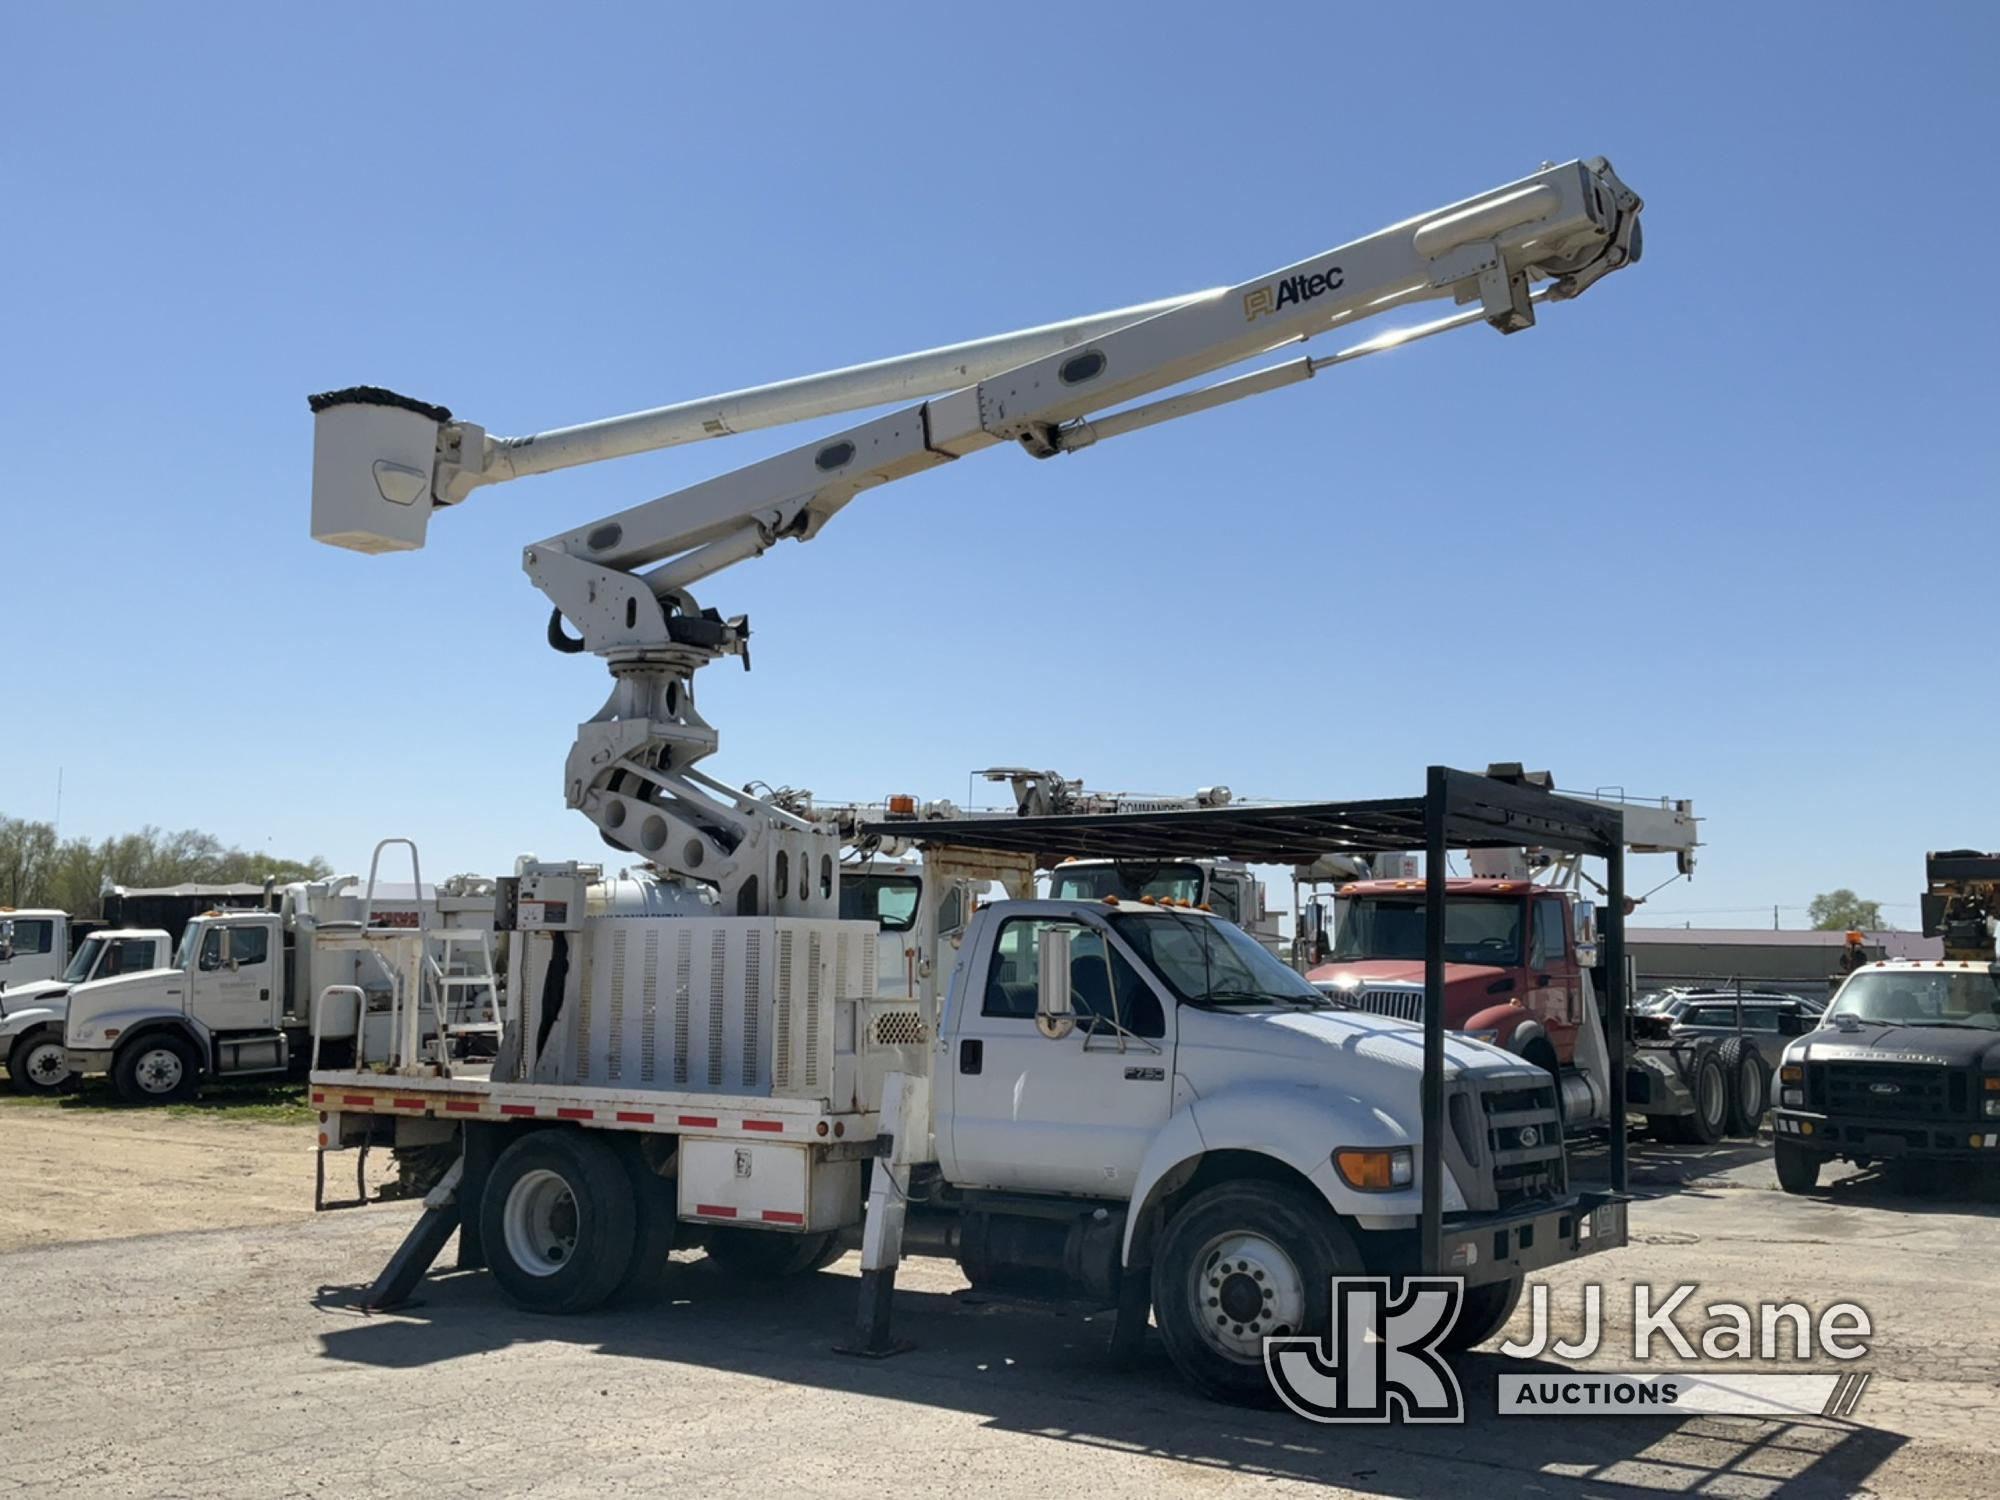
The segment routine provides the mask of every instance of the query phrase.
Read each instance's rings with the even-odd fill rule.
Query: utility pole
[[[1778,905],[1774,903],[1773,910],[1773,930],[1776,931],[1780,928]]]

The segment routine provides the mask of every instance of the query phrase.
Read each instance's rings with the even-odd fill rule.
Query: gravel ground
[[[413,1219],[407,1204],[311,1217],[310,1152],[246,1126],[190,1121],[171,1131],[117,1121],[75,1144],[124,1179],[148,1177],[199,1224],[234,1211],[245,1226],[31,1247],[0,1255],[9,1304],[0,1338],[0,1494],[138,1496],[526,1495],[877,1496],[890,1484],[978,1496],[1436,1495],[1991,1496],[2000,1467],[2000,1362],[1993,1309],[2000,1289],[1991,1206],[1973,1200],[1904,1200],[1866,1176],[1805,1201],[1773,1191],[1767,1154],[1750,1147],[1635,1155],[1635,1185],[1658,1196],[1634,1206],[1634,1246],[1550,1275],[1560,1324],[1573,1322],[1581,1283],[1602,1279],[1608,1308],[1630,1307],[1627,1283],[1699,1280],[1711,1296],[1859,1300],[1875,1317],[1874,1379],[1854,1422],[1686,1417],[1498,1418],[1492,1414],[1497,1355],[1462,1363],[1470,1419],[1464,1427],[1330,1429],[1206,1404],[1184,1392],[1154,1342],[1137,1371],[1116,1374],[1100,1354],[1105,1319],[971,1299],[952,1266],[928,1260],[905,1265],[897,1318],[916,1351],[878,1364],[831,1353],[853,1310],[855,1259],[776,1292],[742,1292],[689,1256],[655,1305],[555,1321],[512,1311],[483,1274],[440,1274],[402,1314],[364,1317],[352,1305]],[[50,1145],[40,1126],[0,1110],[0,1164]],[[85,1207],[70,1226],[82,1236],[152,1223]],[[1614,1318],[1601,1368],[1635,1367]],[[78,1194],[45,1197],[57,1237]],[[0,1184],[11,1217],[25,1176],[13,1166]]]

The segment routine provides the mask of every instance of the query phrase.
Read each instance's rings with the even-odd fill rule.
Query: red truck
[[[1598,997],[1603,988],[1593,903],[1577,894],[1576,871],[1563,860],[1541,860],[1541,878],[1530,878],[1534,851],[1476,851],[1474,876],[1446,882],[1444,1026],[1532,1060],[1557,1077],[1571,1127],[1608,1123],[1609,1067]],[[1749,1037],[1686,1040],[1670,1037],[1665,1024],[1628,1017],[1627,1096],[1630,1110],[1647,1116],[1657,1137],[1706,1144],[1726,1134],[1752,1133],[1769,1103],[1770,1066]],[[1368,1011],[1421,1021],[1424,1011],[1424,881],[1411,879],[1359,879],[1338,886],[1339,922],[1330,944],[1307,971],[1310,982],[1329,996]],[[1624,804],[1628,844],[1635,852],[1672,852],[1691,870],[1695,824],[1688,803]]]

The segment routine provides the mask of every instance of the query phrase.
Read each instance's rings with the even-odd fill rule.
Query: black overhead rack
[[[1177,811],[920,821],[890,820],[864,824],[864,832],[911,840],[926,848],[958,848],[1026,855],[1045,868],[1067,858],[1107,858],[1140,862],[1215,856],[1253,864],[1304,865],[1326,855],[1420,852],[1426,855],[1425,1055],[1422,1082],[1422,1263],[1425,1270],[1442,1271],[1443,1004],[1446,852],[1454,849],[1529,846],[1603,858],[1608,866],[1601,932],[1606,978],[1604,993],[1610,1098],[1610,1162],[1613,1193],[1629,1187],[1624,1118],[1626,1103],[1623,818],[1619,810],[1562,796],[1530,782],[1433,766],[1421,796],[1360,801],[1237,806]]]

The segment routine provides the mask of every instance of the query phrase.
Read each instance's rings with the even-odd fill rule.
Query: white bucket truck
[[[916,399],[886,415],[526,547],[523,568],[551,602],[550,645],[605,661],[612,694],[578,732],[563,773],[564,800],[658,879],[605,883],[590,866],[525,862],[500,893],[500,926],[509,936],[507,1038],[489,1064],[398,1032],[383,1074],[331,1067],[312,1074],[323,1148],[458,1136],[464,1152],[371,1296],[404,1296],[451,1234],[522,1304],[555,1312],[587,1308],[657,1275],[678,1232],[699,1234],[717,1259],[772,1275],[809,1269],[859,1232],[864,1262],[857,1343],[885,1348],[895,1264],[904,1247],[955,1255],[977,1281],[1022,1280],[1116,1300],[1128,1342],[1153,1306],[1174,1361],[1195,1386],[1227,1400],[1265,1397],[1261,1342],[1275,1333],[1324,1333],[1334,1273],[1433,1268],[1473,1283],[1453,1340],[1483,1339],[1503,1320],[1527,1269],[1622,1242],[1623,1202],[1596,1204],[1570,1190],[1550,1075],[1496,1049],[1393,1018],[1341,1011],[1236,926],[1191,907],[1029,899],[968,910],[948,978],[933,972],[914,1004],[878,995],[878,923],[840,919],[838,834],[700,769],[719,739],[694,702],[699,669],[748,652],[749,622],[700,605],[697,585],[785,540],[810,540],[858,494],[1002,445],[1045,459],[1285,385],[1418,338],[1483,323],[1510,334],[1637,258],[1639,201],[1602,160],[1567,162],[1232,287],[528,437],[500,438],[438,406],[370,386],[316,395],[311,528],[317,540],[369,553],[422,547],[430,516],[489,484],[757,427]],[[1438,299],[1464,311],[1175,395],[1167,390],[1403,306]],[[1019,889],[1026,857],[989,875]]]

